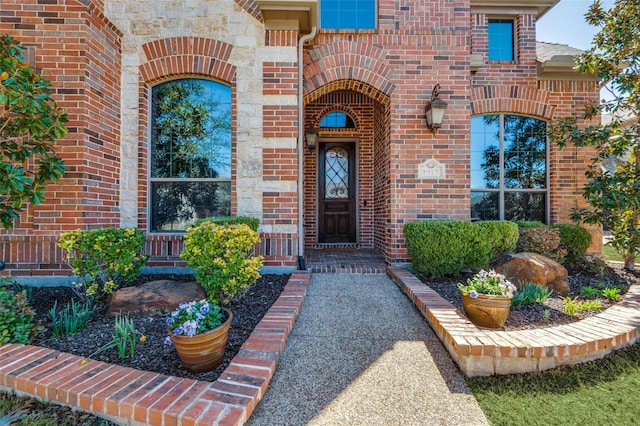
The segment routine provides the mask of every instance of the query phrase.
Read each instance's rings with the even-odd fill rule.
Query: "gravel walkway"
[[[313,274],[304,305],[291,334],[271,385],[249,421],[249,426],[298,425],[488,425],[487,421],[467,387],[462,376],[437,337],[411,303],[385,274]]]

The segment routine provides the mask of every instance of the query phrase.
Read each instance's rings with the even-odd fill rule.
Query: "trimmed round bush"
[[[184,238],[184,249],[180,256],[183,260],[187,261],[187,266],[194,269],[196,281],[202,285],[211,301],[217,304],[226,304],[237,292],[245,289],[256,281],[260,276],[259,271],[263,264],[263,256],[253,256],[254,248],[259,241],[259,233],[243,223],[219,225],[211,221],[205,221],[188,229]]]
[[[217,216],[213,217],[201,219],[196,222],[196,226],[202,223],[206,222],[210,222],[219,225],[240,224],[244,224],[250,227],[253,231],[257,231],[260,223],[259,219],[251,217],[245,216]]]
[[[422,279],[428,279],[434,276],[458,276],[463,269],[476,269],[487,268],[490,262],[503,253],[514,248],[517,238],[517,225],[507,221],[493,221],[473,222],[458,220],[448,221],[418,221],[405,224],[404,231],[408,251],[411,257],[412,268],[418,277]]]
[[[584,258],[589,247],[590,247],[592,240],[591,234],[588,230],[581,226],[573,224],[555,224],[551,227],[559,230],[559,236],[562,245],[566,251],[566,260],[572,262],[580,260]]]

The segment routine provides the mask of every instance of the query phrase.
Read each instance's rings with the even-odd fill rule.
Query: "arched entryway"
[[[374,87],[366,83],[348,80],[340,80],[319,88],[305,96],[305,128],[315,128],[318,133],[318,142],[315,147],[304,149],[304,223],[306,248],[319,248],[331,246],[373,249],[385,255],[388,242],[386,232],[386,219],[390,214],[390,130],[389,97]]]

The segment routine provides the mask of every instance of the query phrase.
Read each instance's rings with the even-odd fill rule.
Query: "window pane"
[[[331,112],[323,117],[320,123],[320,128],[355,128],[355,125],[351,117],[346,114],[342,112]]]
[[[172,81],[155,86],[152,91],[151,156],[150,177],[170,178],[231,178],[231,88],[212,81],[195,79],[183,79]]]
[[[471,188],[498,188],[499,184],[499,174],[500,170],[499,163],[500,130],[499,115],[485,115],[471,117]]]
[[[505,220],[515,220],[538,221],[546,224],[546,217],[545,213],[546,209],[545,205],[546,193],[512,192],[505,192]]]
[[[325,153],[325,199],[345,199],[349,197],[349,163],[348,154],[346,150],[342,148],[332,148]]]
[[[514,22],[511,20],[489,20],[488,27],[488,42],[489,52],[488,54],[489,60],[508,61],[514,61],[514,50],[513,46],[514,36],[514,30],[513,32]]]
[[[471,220],[498,220],[499,218],[498,212],[499,192],[477,192],[471,192]]]
[[[546,123],[542,121],[529,117],[513,115],[505,115],[504,122],[505,139],[504,144],[504,188],[527,189],[541,189],[546,187]]]
[[[182,231],[195,224],[196,220],[213,216],[230,216],[231,182],[151,182],[152,202],[151,229],[158,231]]]
[[[321,27],[335,29],[375,29],[375,0],[321,0],[320,4],[321,12]]]

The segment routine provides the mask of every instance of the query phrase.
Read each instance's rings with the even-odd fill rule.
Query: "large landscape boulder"
[[[495,268],[496,271],[504,275],[515,285],[519,288],[527,282],[532,282],[543,286],[558,293],[565,294],[570,292],[567,270],[559,263],[542,255],[528,252],[516,253],[518,254],[507,255],[503,257]]]
[[[208,296],[200,284],[193,282],[180,282],[168,280],[157,280],[135,287],[128,287],[120,289],[112,293],[110,302],[107,314],[112,316],[119,313],[150,313],[162,311],[173,311],[180,303],[204,299]]]

